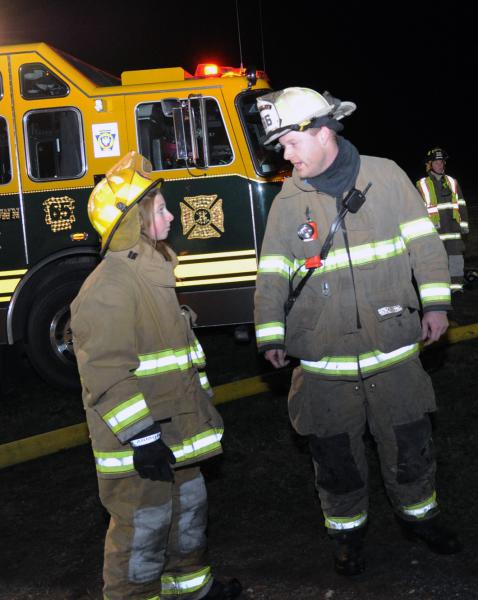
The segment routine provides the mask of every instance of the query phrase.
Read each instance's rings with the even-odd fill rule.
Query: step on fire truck
[[[169,241],[180,257],[177,269],[179,301],[189,305],[199,314],[199,326],[248,323],[252,321],[252,302],[258,258],[268,210],[287,170],[280,155],[261,146],[262,127],[255,100],[270,89],[264,73],[214,65],[199,65],[194,76],[179,67],[123,72],[120,80],[45,44],[0,46],[0,343],[23,341],[32,364],[51,383],[65,387],[78,386],[69,322],[69,305],[84,280],[98,262],[99,241],[87,218],[87,201],[92,188],[123,154],[134,148],[149,159],[158,175],[164,178],[163,190],[174,219]]]

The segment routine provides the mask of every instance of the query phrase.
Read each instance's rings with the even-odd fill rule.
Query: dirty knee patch
[[[145,583],[159,579],[163,570],[165,561],[165,554],[172,512],[172,504],[170,503],[157,507],[148,507],[137,510],[134,515],[134,531],[128,567],[128,580],[135,583]]]
[[[338,494],[345,494],[362,488],[364,484],[352,453],[351,448],[349,435],[345,433],[323,438],[312,435],[308,437],[311,452],[314,459],[317,464],[317,473],[316,480],[318,485],[328,492]]]
[[[181,553],[188,553],[202,548],[206,546],[206,538],[205,531],[207,524],[207,493],[203,477],[201,476],[186,482],[180,486],[179,497],[181,512],[178,525],[179,545],[179,549]]]
[[[407,424],[399,425],[394,427],[398,450],[397,463],[397,483],[402,484],[412,483],[425,474],[434,461],[434,452],[430,419],[426,416],[421,419]]]

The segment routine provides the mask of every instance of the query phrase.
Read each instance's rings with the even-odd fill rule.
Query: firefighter
[[[359,155],[354,145],[338,134],[342,129],[341,119],[354,111],[357,106],[307,88],[294,87],[261,96],[257,101],[265,131],[264,144],[280,147],[294,168],[291,178],[285,181],[270,210],[259,264],[255,302],[256,334],[259,348],[276,369],[287,365],[287,354],[300,359],[300,365],[294,370],[289,397],[289,415],[297,433],[308,436],[325,523],[333,544],[335,567],[339,574],[354,575],[365,569],[362,548],[368,513],[367,469],[363,439],[367,424],[377,443],[384,483],[402,530],[410,538],[424,541],[433,552],[448,554],[461,550],[457,536],[442,524],[435,488],[435,466],[429,413],[437,409],[430,379],[423,370],[418,357],[420,340],[427,344],[437,341],[447,328],[447,312],[450,307],[450,287],[445,250],[412,183],[392,160]],[[419,286],[420,302],[412,283],[412,272]]]
[[[104,599],[109,600],[155,600],[171,596],[192,600],[201,599],[226,600],[240,595],[241,587],[237,579],[223,585],[213,578],[206,556],[206,534],[207,501],[205,484],[199,468],[199,462],[221,452],[222,421],[207,395],[211,391],[204,372],[204,355],[191,327],[192,316],[187,307],[180,307],[175,294],[175,254],[165,243],[173,218],[160,191],[160,183],[152,178],[150,161],[131,151],[114,166],[92,192],[88,205],[90,220],[101,238],[103,260],[87,279],[71,306],[73,338],[83,390],[83,398],[96,464],[100,497],[111,518],[105,541],[104,576]]]
[[[448,155],[442,148],[437,147],[428,151],[425,161],[427,176],[418,180],[416,185],[425,203],[429,216],[437,229],[447,251],[449,268],[451,279],[451,292],[458,292],[463,291],[464,277],[464,256],[465,246],[462,235],[469,232],[466,203],[457,180],[445,173],[445,168]]]

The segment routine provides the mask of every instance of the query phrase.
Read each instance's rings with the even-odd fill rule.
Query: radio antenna
[[[241,37],[240,26],[239,11],[238,0],[236,0],[236,15],[238,31],[239,50],[240,54],[240,64],[241,70],[243,67],[243,57],[242,52]]]
[[[263,19],[262,4],[262,0],[258,0],[259,2],[259,13],[260,29],[261,41],[262,55],[263,67],[263,71],[266,72],[265,57],[264,35],[263,34]]]

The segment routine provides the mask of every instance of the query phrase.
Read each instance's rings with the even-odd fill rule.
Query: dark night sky
[[[359,110],[346,120],[345,134],[363,153],[389,157],[397,161],[413,179],[422,174],[423,155],[430,146],[443,145],[450,155],[448,170],[460,180],[466,193],[476,196],[472,180],[474,173],[473,139],[476,131],[475,80],[477,75],[478,47],[473,10],[460,2],[408,3],[382,3],[382,8],[373,9],[371,3],[309,2],[302,0],[287,3],[287,11],[271,0],[262,0],[263,26],[266,70],[274,88],[301,85],[323,91],[327,89],[340,98],[356,101]],[[175,66],[194,72],[196,64],[212,60],[237,67],[240,61],[235,0],[203,2],[167,2],[146,0],[121,4],[108,0],[42,0],[0,0],[0,39],[2,44],[43,41],[117,75],[123,70]],[[259,0],[238,0],[244,65],[262,66]]]

